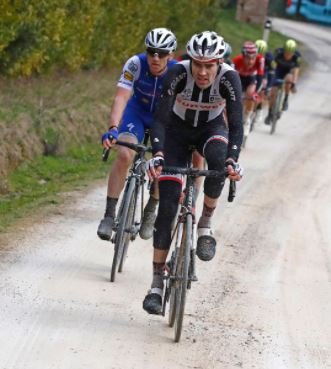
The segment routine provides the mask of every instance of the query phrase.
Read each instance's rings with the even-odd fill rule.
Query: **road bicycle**
[[[114,221],[113,230],[111,241],[114,245],[114,252],[110,275],[110,281],[114,283],[117,272],[122,272],[127,255],[128,248],[130,241],[134,241],[140,229],[143,215],[144,196],[145,172],[145,162],[146,164],[145,154],[152,151],[151,147],[146,147],[150,133],[146,132],[143,144],[135,144],[121,141],[117,141],[115,145],[123,146],[136,151],[136,154],[129,172],[124,189],[123,195]],[[110,150],[104,150],[103,157],[103,161],[107,161]]]
[[[243,96],[243,101],[248,100],[254,101],[254,109],[250,117],[243,122],[243,129],[244,127],[243,137],[242,148],[246,148],[247,141],[249,134],[253,131],[257,116],[257,107],[261,102],[262,101],[261,97],[257,92],[253,97],[249,97]]]
[[[169,302],[168,322],[169,326],[175,328],[175,342],[179,342],[182,330],[187,290],[191,288],[191,282],[197,281],[195,261],[196,254],[197,232],[197,225],[195,219],[194,179],[200,176],[211,177],[226,176],[226,169],[223,173],[213,170],[202,170],[190,167],[186,168],[170,167],[163,167],[163,173],[178,174],[186,175],[186,184],[176,222],[173,229],[171,242],[174,246],[170,260],[166,263],[165,282],[165,290],[163,300],[162,315],[165,316],[166,306]],[[232,202],[235,196],[236,190],[236,183],[230,180],[230,185],[228,201]]]
[[[276,127],[277,122],[280,118],[282,114],[283,110],[283,106],[285,95],[285,81],[282,79],[277,79],[276,82],[275,80],[277,89],[275,101],[271,109],[270,116],[270,134],[274,134]]]

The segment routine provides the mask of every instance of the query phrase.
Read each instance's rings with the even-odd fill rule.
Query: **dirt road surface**
[[[274,20],[274,26],[308,44],[311,67],[305,78],[300,81],[297,95],[290,98],[290,110],[280,120],[275,136],[271,136],[262,123],[250,137],[240,160],[246,171],[234,203],[229,205],[223,199],[218,211],[215,227],[219,246],[217,255],[211,263],[198,263],[198,281],[189,293],[182,337],[180,344],[173,343],[173,330],[167,327],[166,319],[147,315],[142,309],[142,300],[151,283],[152,242],[137,240],[130,249],[125,271],[113,285],[108,281],[112,250],[111,244],[97,240],[96,229],[104,208],[105,186],[96,188],[86,194],[74,194],[65,207],[58,208],[51,216],[40,219],[38,224],[18,229],[14,235],[2,236],[0,275],[0,369],[7,369],[212,369],[252,368],[263,369],[331,369],[331,86],[331,30],[311,25],[293,24],[286,21]]]

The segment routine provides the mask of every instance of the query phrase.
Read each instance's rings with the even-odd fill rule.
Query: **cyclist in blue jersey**
[[[169,67],[177,62],[173,60],[173,53],[176,49],[177,43],[175,35],[169,30],[165,28],[155,28],[148,33],[145,39],[146,53],[139,54],[129,58],[125,64],[119,80],[111,109],[109,130],[102,137],[102,144],[104,148],[110,148],[120,136],[121,141],[125,141],[133,143],[142,142],[146,128],[150,127],[157,102],[161,93],[162,86],[165,75]],[[114,161],[109,175],[106,206],[105,214],[98,227],[97,234],[102,240],[110,240],[117,202],[124,185],[127,172],[133,160],[135,152],[125,147],[118,147],[117,157]],[[149,223],[154,223],[155,217],[155,212],[158,201],[155,194],[151,194],[150,198],[145,208],[143,223],[140,235],[144,239],[143,229],[147,227]]]
[[[272,86],[270,97],[269,107],[269,111],[268,115],[265,120],[265,124],[270,124],[272,107],[276,99],[277,87],[282,79],[285,81],[285,98],[283,104],[283,111],[286,111],[288,108],[288,98],[290,92],[294,93],[298,92],[296,86],[298,79],[300,64],[301,53],[297,49],[297,45],[295,41],[289,38],[285,43],[283,48],[276,49],[275,56],[274,60],[276,65],[275,70],[275,77]]]

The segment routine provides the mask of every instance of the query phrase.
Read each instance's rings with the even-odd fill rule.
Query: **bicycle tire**
[[[275,133],[277,121],[281,117],[277,115],[280,115],[281,113],[282,91],[283,90],[279,89],[277,91],[276,101],[272,112],[272,116],[270,132],[271,135]]]
[[[181,205],[179,205],[176,217],[177,221],[176,225],[172,226],[173,232],[172,238],[175,242],[175,248],[171,255],[170,261],[171,269],[170,267],[169,277],[176,276],[176,271],[178,256],[179,245],[181,244],[182,240],[181,240],[183,233],[183,223],[179,220],[179,216],[181,207]],[[176,279],[172,280],[167,280],[167,296],[168,300],[163,302],[165,303],[169,301],[168,323],[169,327],[173,327],[175,321],[176,305]]]
[[[110,277],[110,281],[114,283],[115,279],[117,270],[117,266],[122,257],[124,246],[124,239],[125,227],[131,199],[135,188],[135,178],[132,176],[128,183],[123,196],[122,203],[124,205],[119,208],[122,209],[121,214],[119,214],[119,223],[115,238],[114,252],[111,270]]]
[[[135,187],[135,190],[129,201],[129,207],[126,224],[125,223],[125,228],[124,243],[122,255],[119,264],[118,271],[120,274],[123,270],[124,265],[126,258],[131,236],[130,232],[127,232],[127,230],[131,230],[134,223],[135,215],[135,208],[137,196],[136,193],[137,193],[137,189]]]
[[[186,299],[186,295],[188,283],[188,274],[190,262],[190,252],[192,244],[192,233],[193,223],[192,214],[187,214],[186,218],[186,222],[184,225],[184,235],[179,254],[176,275],[176,277],[179,277],[178,282],[178,288],[176,292],[176,306],[175,329],[175,342],[179,342],[181,337],[184,315]]]
[[[258,110],[254,109],[251,120],[250,130],[249,131],[250,133],[254,130],[257,116],[257,111]]]
[[[246,147],[247,137],[249,137],[244,135],[243,138],[242,144],[242,148],[245,148]]]
[[[173,327],[175,322],[176,312],[176,293],[177,289],[175,285],[173,285],[173,281],[170,281],[169,292],[169,306],[168,319],[168,323],[169,327]],[[170,276],[175,274],[175,270],[174,270],[177,264],[176,260],[178,256],[178,250],[175,250],[171,258],[172,264],[173,264],[172,269],[170,272]]]

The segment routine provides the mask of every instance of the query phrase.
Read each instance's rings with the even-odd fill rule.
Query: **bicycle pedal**
[[[191,277],[191,280],[194,282],[198,281],[198,277],[195,275]]]

